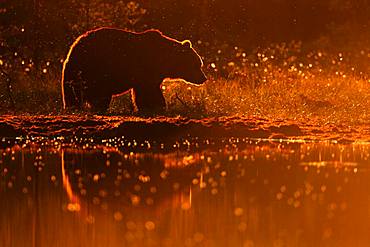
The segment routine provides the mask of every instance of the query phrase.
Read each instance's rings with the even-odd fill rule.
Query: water
[[[367,246],[370,241],[370,144],[351,144],[343,145],[326,142],[270,142],[258,140],[243,140],[233,139],[214,142],[209,140],[196,140],[184,141],[173,144],[145,143],[91,145],[62,145],[58,143],[29,143],[22,145],[15,145],[2,149],[0,163],[0,246],[38,246],[240,246]]]

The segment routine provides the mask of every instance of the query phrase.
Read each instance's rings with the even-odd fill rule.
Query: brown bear
[[[190,83],[198,85],[203,84],[207,79],[201,69],[203,62],[188,40],[181,42],[166,36],[157,30],[149,30],[138,33],[112,28],[100,28],[88,32],[78,37],[71,46],[63,65],[62,86],[63,109],[82,109],[88,105],[92,111],[103,112],[108,109],[112,96],[122,94],[131,90],[134,104],[139,111],[152,112],[165,108],[166,104],[160,86],[164,79],[168,78],[175,79],[182,79]]]

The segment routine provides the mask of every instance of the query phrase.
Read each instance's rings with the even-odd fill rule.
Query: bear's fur
[[[166,104],[160,86],[163,80],[167,78],[179,78],[193,84],[199,85],[207,80],[201,69],[203,64],[201,58],[192,47],[190,41],[181,42],[163,35],[159,30],[150,30],[138,33],[112,28],[100,28],[88,32],[78,37],[71,47],[63,65],[62,86],[63,108],[68,109],[72,108],[82,109],[88,104],[92,111],[102,112],[108,109],[112,96],[125,93],[132,89],[134,104],[139,111],[151,112],[165,108]]]

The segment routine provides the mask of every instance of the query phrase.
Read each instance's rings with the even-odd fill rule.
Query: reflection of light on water
[[[11,238],[21,234],[22,230],[14,227],[21,222],[28,227],[26,219],[30,208],[17,201],[36,197],[32,192],[31,182],[40,181],[40,224],[35,229],[41,229],[43,243],[50,243],[50,239],[56,240],[56,245],[79,246],[105,246],[108,240],[111,246],[144,246],[151,241],[156,243],[150,246],[158,246],[167,241],[169,246],[178,246],[177,243],[186,243],[190,246],[273,246],[276,241],[275,235],[288,246],[296,246],[296,242],[304,242],[308,239],[329,239],[328,246],[351,246],[337,242],[359,239],[359,246],[365,246],[366,236],[361,233],[369,228],[369,222],[363,220],[368,214],[369,203],[366,199],[369,185],[369,145],[343,145],[330,142],[280,142],[227,139],[219,145],[209,145],[204,149],[175,148],[165,152],[147,151],[89,145],[89,148],[56,148],[46,149],[34,146],[17,150],[10,148],[0,155],[0,185],[11,182],[13,186],[0,191],[0,195],[9,200],[0,203],[0,210],[4,213],[0,219],[0,228],[12,226],[10,237],[0,230],[0,237]],[[42,169],[32,178],[34,161],[40,162],[42,156]],[[23,184],[29,185],[29,193],[22,195]],[[40,247],[49,245],[40,243]]]
[[[70,201],[67,205],[67,210],[71,211],[72,212],[76,211],[80,211],[80,202],[78,196],[75,195],[72,189],[72,187],[69,181],[69,178],[67,174],[66,175],[64,156],[64,150],[62,150],[61,153],[61,163],[63,187],[65,190]]]
[[[354,167],[358,166],[358,163],[354,162],[350,162],[332,161],[319,161],[315,162],[300,162],[299,164],[303,166],[323,167],[335,167],[333,168],[342,167]]]
[[[164,164],[166,168],[179,168],[197,164],[202,158],[199,154],[193,154],[189,155],[185,154],[181,155],[181,154],[176,153],[174,154],[169,154],[159,155],[156,157],[163,159],[165,163],[166,164]]]
[[[181,209],[185,210],[189,210],[192,206],[192,189],[190,185],[189,190],[189,192],[187,193],[185,192],[181,193],[180,199],[181,205]]]

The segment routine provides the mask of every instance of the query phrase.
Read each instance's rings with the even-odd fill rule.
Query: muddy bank
[[[124,136],[124,138],[142,140],[168,140],[186,137],[217,138],[240,137],[260,138],[283,139],[305,139],[336,140],[340,142],[370,141],[370,125],[366,124],[355,126],[328,124],[322,125],[306,122],[299,122],[288,120],[271,120],[262,118],[248,117],[227,117],[196,119],[191,119],[180,117],[171,118],[167,117],[144,118],[134,117],[128,117],[65,115],[64,116],[0,116],[0,136],[9,138],[21,136],[64,137],[70,137],[74,136],[81,137],[107,138]]]

